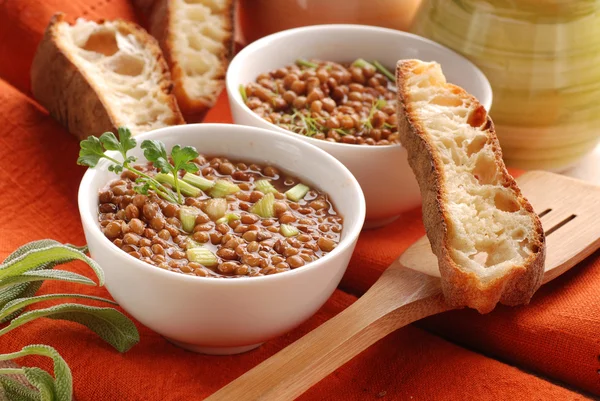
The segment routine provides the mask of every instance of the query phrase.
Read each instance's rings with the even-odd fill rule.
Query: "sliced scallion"
[[[196,218],[201,212],[199,209],[191,206],[182,206],[179,210],[179,215],[183,230],[190,233],[194,230]]]
[[[192,185],[204,191],[205,191],[211,188],[215,185],[215,182],[207,179],[201,176],[196,175],[188,172],[184,175],[182,179],[187,183]]]
[[[257,190],[265,194],[270,193],[275,193],[279,192],[271,183],[269,180],[265,179],[260,179],[262,180],[259,180],[254,183]]]
[[[302,199],[303,199],[305,195],[309,192],[310,188],[307,186],[303,184],[299,183],[287,191],[285,193],[286,197],[290,200],[297,202]]]
[[[205,212],[213,222],[224,216],[227,210],[228,205],[226,200],[222,198],[213,198],[215,199],[210,199],[206,202],[205,207]]]
[[[298,66],[302,66],[310,68],[317,68],[320,66],[317,64],[304,59],[299,59],[295,61]]]
[[[269,193],[264,196],[258,201],[250,208],[250,212],[258,215],[263,218],[270,218],[274,216],[274,205],[275,199],[273,193]]]
[[[211,197],[216,198],[221,198],[226,196],[240,191],[241,189],[235,184],[229,181],[225,180],[217,180],[214,185],[211,189],[209,193]]]
[[[240,94],[245,104],[247,101],[247,96],[245,86],[242,84],[240,84],[239,87]]]
[[[184,181],[178,180],[179,188],[182,194],[193,197],[197,197],[201,195],[200,189],[195,187]],[[175,186],[174,177],[170,174],[160,173],[156,174],[154,178],[161,184],[168,184],[174,188]]]
[[[376,60],[372,62],[372,63],[378,71],[384,75],[393,82],[395,82],[395,77],[387,68],[382,65],[379,61]]]
[[[218,262],[216,255],[206,248],[200,247],[194,247],[186,250],[186,255],[189,261],[192,262],[198,263],[204,266],[208,267],[215,266]]]
[[[299,234],[299,231],[297,227],[287,224],[281,224],[280,229],[281,234],[285,236],[286,237],[291,237],[295,236]]]
[[[241,218],[239,214],[233,213],[227,213],[226,215],[218,219],[215,223],[218,224],[227,224],[232,221],[237,220],[238,220]]]
[[[372,64],[361,58],[359,58],[352,63],[352,66],[363,68],[367,67],[372,69],[376,69],[376,67]]]

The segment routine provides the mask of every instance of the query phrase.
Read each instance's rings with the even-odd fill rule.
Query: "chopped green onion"
[[[217,180],[213,186],[210,191],[210,196],[214,198],[221,198],[226,196],[240,191],[241,189],[235,184],[229,181],[225,180]]]
[[[184,181],[179,180],[179,187],[182,194],[193,197],[197,197],[201,195],[200,189],[193,186]],[[174,177],[170,174],[160,173],[155,175],[155,179],[162,184],[169,184],[173,189],[175,186]]]
[[[378,71],[384,75],[393,82],[395,82],[395,77],[387,68],[382,65],[379,61],[375,60],[374,62],[373,60],[373,64]]]
[[[235,213],[227,213],[226,215],[218,219],[215,223],[218,224],[227,224],[232,221],[241,219],[240,215],[239,215]]]
[[[285,192],[286,197],[290,200],[297,202],[302,199],[303,199],[310,189],[309,187],[301,183],[296,185],[292,188]]]
[[[183,230],[190,233],[194,230],[196,218],[201,212],[200,210],[194,207],[188,206],[182,206],[179,211],[179,215]]]
[[[187,249],[186,253],[187,257],[190,262],[195,262],[207,267],[215,266],[218,262],[216,255],[206,248],[200,247],[192,247],[194,248]]]
[[[227,210],[228,205],[226,200],[222,198],[216,198],[214,199],[209,199],[206,203],[205,209],[205,213],[208,215],[211,220],[215,221],[224,216]]]
[[[299,231],[297,227],[287,224],[281,224],[280,229],[281,234],[285,236],[286,237],[291,237],[295,236],[299,234]]]
[[[375,107],[380,110],[386,106],[387,104],[386,100],[382,99],[378,99],[375,103]]]
[[[242,84],[239,85],[239,90],[242,98],[245,104],[247,101],[247,96],[245,86]]]
[[[207,179],[201,176],[196,175],[188,172],[182,177],[183,181],[192,185],[204,191],[205,191],[211,188],[215,185],[215,182]]]
[[[363,68],[367,67],[372,69],[376,69],[376,67],[370,63],[365,60],[361,58],[359,58],[352,63],[352,66]]]
[[[255,182],[255,186],[257,190],[265,194],[270,193],[278,193],[279,191],[273,186],[269,180],[265,179],[262,179]]]
[[[262,198],[258,201],[250,208],[250,212],[258,215],[263,218],[269,218],[274,216],[274,205],[275,199],[273,193],[268,193]]]
[[[318,64],[308,61],[304,59],[299,59],[295,61],[298,66],[302,66],[310,68],[318,68],[319,66]]]

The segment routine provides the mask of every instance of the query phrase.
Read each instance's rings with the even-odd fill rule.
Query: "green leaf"
[[[95,167],[100,159],[104,156],[104,150],[100,141],[97,137],[93,136],[89,136],[88,138],[81,141],[80,146],[79,158],[77,160],[77,164],[90,167]]]
[[[0,375],[0,385],[4,393],[5,399],[12,401],[40,401],[41,397],[39,392],[15,380],[2,375]]]
[[[55,401],[70,401],[72,398],[72,392],[73,392],[71,371],[65,361],[55,349],[46,345],[30,345],[25,347],[20,351],[8,354],[0,355],[0,361],[5,360],[10,360],[30,355],[39,355],[48,357],[52,359],[54,367],[53,369],[55,380]],[[42,398],[34,398],[33,399],[39,400]]]
[[[109,303],[115,305],[119,305],[115,302],[104,298],[79,294],[49,294],[39,296],[24,298],[17,298],[7,303],[0,311],[0,319],[18,310],[39,302],[60,299],[72,298],[89,299]]]
[[[144,140],[141,145],[141,147],[144,151],[144,155],[148,161],[152,162],[156,168],[165,173],[173,171],[173,166],[168,162],[168,158],[165,146],[163,142],[156,140]]]
[[[192,173],[198,171],[198,166],[194,163],[190,162],[199,156],[198,152],[194,147],[190,146],[186,146],[182,148],[180,145],[175,145],[171,151],[171,157],[173,161],[175,171],[184,170]]]
[[[73,272],[62,270],[45,270],[39,271],[35,270],[26,272],[19,276],[16,276],[5,279],[0,282],[0,289],[6,287],[17,284],[38,281],[49,280],[62,281],[95,286],[96,284],[94,281],[82,275]],[[0,309],[2,306],[0,301],[0,303]]]
[[[120,144],[120,150],[125,160],[129,162],[134,161],[129,158],[127,158],[126,153],[130,150],[134,149],[137,145],[137,141],[132,137],[132,133],[128,128],[124,127],[119,127],[118,132]]]
[[[57,305],[49,308],[35,310],[24,313],[12,320],[8,326],[0,330],[0,336],[24,324],[41,317],[71,321],[82,324],[94,332],[120,352],[125,352],[139,341],[139,334],[135,326],[132,321],[120,312],[112,308],[102,308],[70,303]]]
[[[75,260],[79,260],[83,261],[90,266],[97,276],[101,287],[104,283],[104,275],[99,265],[94,261],[81,252],[71,247],[59,244],[54,244],[46,247],[36,249],[32,249],[17,257],[1,264],[0,265],[0,282],[4,279],[20,275],[27,271],[35,269],[45,264],[50,263],[60,264]]]
[[[124,127],[118,128],[118,140],[114,133],[110,132],[105,132],[100,136],[99,140],[106,150],[119,151],[123,158],[124,163],[129,163],[137,160],[132,156],[128,157],[127,152],[135,147],[137,142],[132,137],[131,131]],[[118,172],[122,171],[122,165],[116,165],[108,170]]]
[[[111,132],[105,132],[99,137],[99,141],[100,141],[104,148],[104,149],[114,151],[119,151],[120,149],[120,145],[119,141],[115,135]]]
[[[51,401],[58,400],[58,396],[57,392],[54,378],[47,372],[39,368],[35,367],[24,367],[25,376],[32,385],[36,387],[39,391],[40,396],[41,400],[46,401]],[[72,398],[70,396],[69,400]]]

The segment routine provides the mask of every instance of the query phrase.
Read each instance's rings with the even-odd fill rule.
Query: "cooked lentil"
[[[267,121],[294,132],[318,139],[349,144],[386,145],[398,143],[396,108],[396,92],[395,83],[370,64],[361,67],[348,63],[342,64],[329,61],[311,60],[281,68],[259,75],[255,82],[249,84],[244,87],[245,104],[255,113]]]
[[[133,189],[136,177],[127,171],[99,192],[99,222],[104,235],[125,252],[149,264],[179,273],[204,277],[244,277],[274,274],[299,268],[333,250],[340,241],[343,219],[336,211],[327,194],[313,188],[298,202],[291,201],[283,193],[301,182],[296,178],[288,175],[271,166],[262,166],[229,160],[223,157],[200,157],[194,161],[199,165],[199,175],[212,181],[223,180],[236,184],[241,189],[234,194],[226,195],[227,214],[237,214],[233,219],[225,221],[222,216],[211,221],[206,211],[210,198],[210,190],[204,191],[197,197],[185,197],[185,205],[199,208],[191,233],[184,231],[180,215],[181,206],[168,202],[150,191],[148,195],[136,194]],[[268,179],[277,191],[274,195],[273,217],[263,218],[249,210],[266,195],[256,189],[255,182],[262,179]],[[199,246],[210,249],[218,263],[205,265],[189,260],[186,252],[188,248]],[[298,234],[286,238],[279,229],[283,223],[297,228]],[[136,165],[137,169],[151,176],[158,173],[152,164]]]

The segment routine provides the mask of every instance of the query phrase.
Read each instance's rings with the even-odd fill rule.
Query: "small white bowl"
[[[226,279],[198,277],[167,271],[140,261],[119,249],[101,233],[98,221],[98,191],[117,176],[107,170],[107,161],[86,172],[80,184],[78,202],[85,235],[91,256],[100,264],[106,274],[106,287],[117,302],[138,321],[180,346],[198,352],[213,354],[234,354],[249,350],[296,327],[310,317],[326,302],[341,280],[353,251],[365,217],[365,201],[359,184],[349,171],[337,160],[325,152],[295,137],[281,135],[264,129],[221,124],[199,124],[168,127],[137,136],[138,145],[145,139],[157,139],[166,143],[168,151],[175,144],[195,146],[202,155],[222,155],[235,160],[272,164],[329,194],[335,206],[344,219],[341,243],[331,252],[306,266],[287,272],[267,276]],[[132,153],[144,160],[139,147]]]
[[[226,78],[226,85],[234,123],[270,129],[288,135],[298,137],[326,151],[338,159],[355,175],[365,194],[367,211],[365,227],[377,227],[390,222],[403,212],[420,205],[420,192],[416,181],[407,161],[406,151],[401,145],[369,146],[327,142],[297,134],[265,121],[245,105],[239,91],[240,86],[254,81],[258,75],[294,63],[298,58],[348,62],[360,58],[379,61],[393,72],[399,59],[417,59],[440,62],[448,81],[461,86],[478,98],[484,107],[489,111],[492,101],[492,92],[490,84],[482,72],[467,59],[447,48],[427,39],[408,33],[389,29],[358,25],[318,25],[283,31],[263,38],[250,44],[237,54],[229,65]]]

